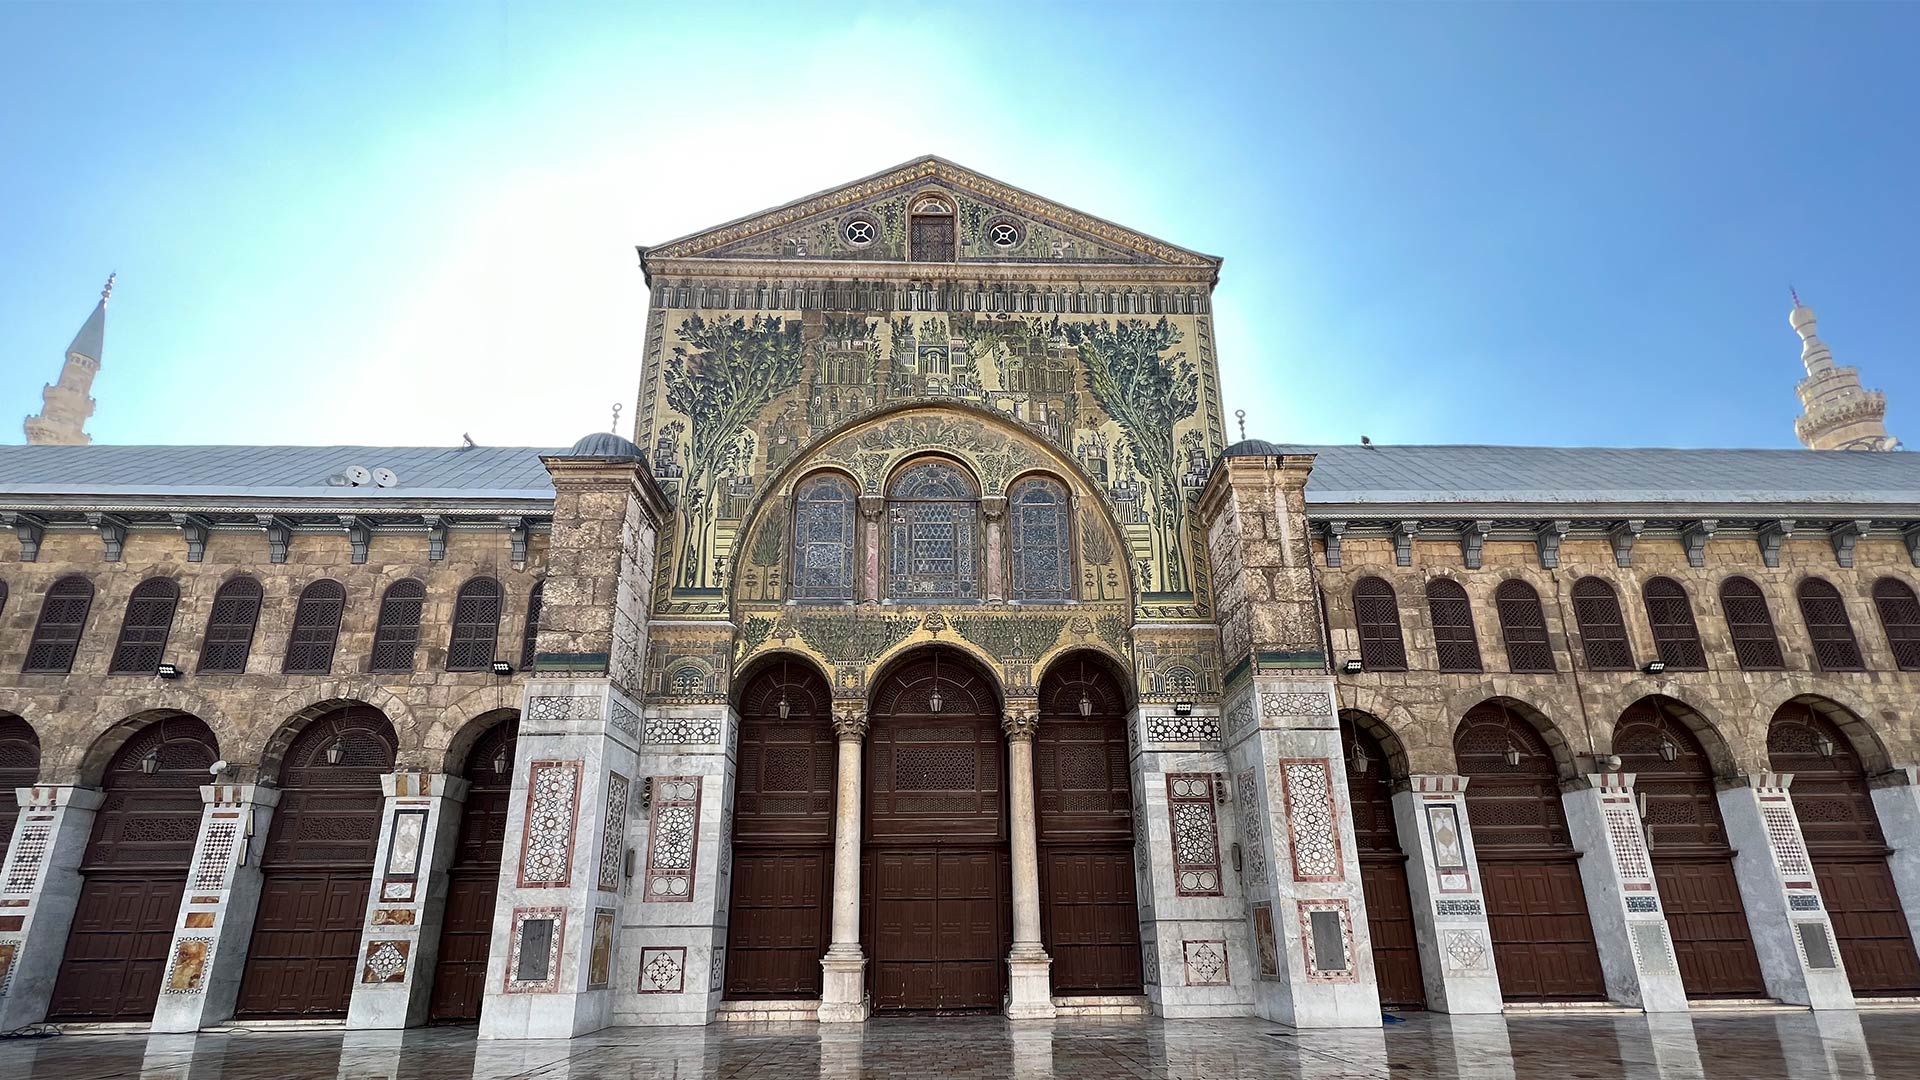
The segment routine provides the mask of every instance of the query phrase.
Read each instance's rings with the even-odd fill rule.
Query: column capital
[[[1032,742],[1038,729],[1037,701],[1008,701],[1002,723],[1003,731],[1010,742]]]
[[[1403,789],[1425,794],[1461,794],[1466,790],[1470,778],[1456,774],[1416,774],[1408,774],[1401,782]]]
[[[1630,792],[1637,774],[1626,772],[1602,772],[1586,774],[1585,779],[1588,786],[1604,794]]]
[[[277,806],[282,794],[281,790],[250,783],[218,783],[209,785],[202,785],[199,789],[205,804],[218,807],[264,806]]]
[[[1783,792],[1789,788],[1793,779],[1793,774],[1764,771],[1736,776],[1716,781],[1716,788],[1720,790],[1747,788],[1751,788],[1757,791],[1772,791]]]
[[[390,797],[427,797],[438,796],[463,801],[471,784],[463,778],[445,773],[403,768],[382,776],[381,780],[384,794]]]
[[[1008,500],[1006,496],[983,496],[980,501],[980,507],[982,515],[987,521],[998,521],[1004,519],[1008,506]]]
[[[865,703],[861,701],[834,702],[832,725],[837,739],[859,741],[864,739],[869,729],[869,723]]]
[[[58,807],[71,806],[83,810],[96,810],[104,803],[106,795],[104,789],[81,785],[34,785],[14,789],[18,805],[24,809],[50,810]]]
[[[885,497],[878,495],[862,495],[857,497],[857,507],[860,514],[870,520],[877,520],[884,513],[886,502]]]

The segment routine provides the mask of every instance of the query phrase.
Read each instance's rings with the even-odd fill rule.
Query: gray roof
[[[565,452],[557,449],[506,447],[225,446],[0,446],[0,495],[315,498],[379,501],[441,498],[550,500],[554,492],[540,456]],[[356,464],[369,470],[389,469],[398,479],[392,486],[347,483],[343,474]]]
[[[1314,453],[1316,458],[1306,491],[1310,508],[1390,506],[1498,507],[1549,504],[1561,507],[1721,506],[1753,512],[1765,508],[1806,507],[1809,513],[1855,506],[1920,506],[1920,454],[1792,450],[1578,448],[1461,445],[1449,446],[1318,446],[1271,444],[1275,453]]]
[[[571,457],[577,457],[638,460],[643,456],[638,446],[626,438],[610,432],[593,432],[579,439],[566,454]]]

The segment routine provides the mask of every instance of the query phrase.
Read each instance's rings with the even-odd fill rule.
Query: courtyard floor
[[[1379,1030],[1302,1032],[1258,1020],[1081,1019],[1012,1023],[1000,1018],[882,1019],[857,1027],[782,1024],[610,1030],[570,1042],[478,1042],[469,1027],[382,1033],[307,1030],[167,1036],[81,1034],[0,1040],[0,1078],[7,1080],[404,1080],[448,1078],[554,1080],[803,1080],[818,1077],[1102,1080],[1132,1078],[1355,1080],[1676,1078],[1742,1080],[1920,1077],[1920,1008],[1817,1015],[1801,1011],[1710,1012],[1660,1017],[1593,1011],[1458,1018],[1416,1013]]]

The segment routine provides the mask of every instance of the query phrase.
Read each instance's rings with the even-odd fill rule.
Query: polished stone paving
[[[1418,1013],[1378,1030],[1300,1032],[1259,1020],[1076,1019],[1012,1023],[1000,1018],[882,1019],[857,1027],[780,1024],[610,1030],[567,1042],[477,1042],[471,1029],[424,1029],[386,1033],[319,1030],[163,1036],[93,1034],[0,1040],[0,1078],[7,1080],[306,1080],[323,1077],[338,1080],[654,1080],[798,1080],[823,1076],[891,1080],[933,1076],[972,1080],[1116,1080],[1130,1078],[1357,1080],[1499,1080],[1546,1077],[1556,1080],[1744,1080],[1920,1077],[1920,1009],[1813,1014],[1802,1011],[1716,1012],[1669,1016],[1590,1012],[1452,1018]]]

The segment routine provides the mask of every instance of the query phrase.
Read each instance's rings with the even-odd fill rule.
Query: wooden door
[[[239,995],[238,1014],[241,1018],[344,1018],[358,967],[358,950],[373,874],[383,800],[380,777],[393,769],[395,741],[391,726],[378,711],[357,706],[311,721],[289,747],[284,758],[282,798],[274,814],[262,863],[262,893]],[[327,750],[337,747],[338,763],[327,762]]]
[[[1136,995],[1143,992],[1138,907],[1135,892],[1130,765],[1125,726],[1126,698],[1101,661],[1069,656],[1053,665],[1042,680],[1035,757],[1037,825],[1043,941],[1052,959],[1052,984],[1055,995]]]
[[[49,1020],[60,1022],[144,1021],[152,1018],[200,829],[204,803],[199,790],[219,756],[212,732],[197,718],[182,716],[157,721],[135,733],[110,761],[103,781],[106,796],[97,814],[82,864],[81,892],[49,1007]],[[152,772],[142,767],[150,759]]]
[[[1772,769],[1794,774],[1790,793],[1822,899],[1832,924],[1840,955],[1856,997],[1920,995],[1920,961],[1885,857],[1890,853],[1872,801],[1866,771],[1847,735],[1808,703],[1794,702],[1782,707],[1775,715],[1767,739]]]
[[[1004,749],[997,699],[989,684],[956,652],[938,648],[906,662],[875,691],[866,760],[868,797],[864,881],[863,938],[868,956],[874,1007],[882,1011],[964,1012],[999,1009],[1006,989],[1005,957],[1011,945]]]
[[[1754,948],[1718,803],[1713,767],[1696,735],[1679,718],[1677,703],[1650,697],[1632,705],[1617,723],[1613,742],[1624,771],[1636,774],[1636,791],[1645,803],[1645,826],[1651,862],[1684,987],[1690,998],[1746,998],[1769,997]]]
[[[825,681],[807,661],[763,669],[742,691],[725,986],[729,999],[817,999],[821,989],[821,960],[830,944],[832,864],[837,745],[831,725],[831,693]]]
[[[1378,988],[1382,1006],[1391,1009],[1424,1009],[1426,1002],[1404,852],[1400,846],[1393,808],[1386,752],[1379,742],[1349,719],[1341,719],[1341,729],[1357,849]]]
[[[1469,711],[1456,731],[1455,752],[1462,774],[1470,778],[1466,796],[1497,970],[1506,1001],[1604,1000],[1605,987],[1578,865],[1579,855],[1570,841],[1552,753],[1534,726],[1501,702],[1487,702]]]
[[[514,755],[517,745],[517,718],[509,718],[486,730],[468,753],[463,772],[471,786],[461,812],[460,827],[453,858],[447,873],[448,889],[429,1005],[429,1021],[440,1023],[474,1022],[478,1019],[483,998],[507,816],[511,798]]]

